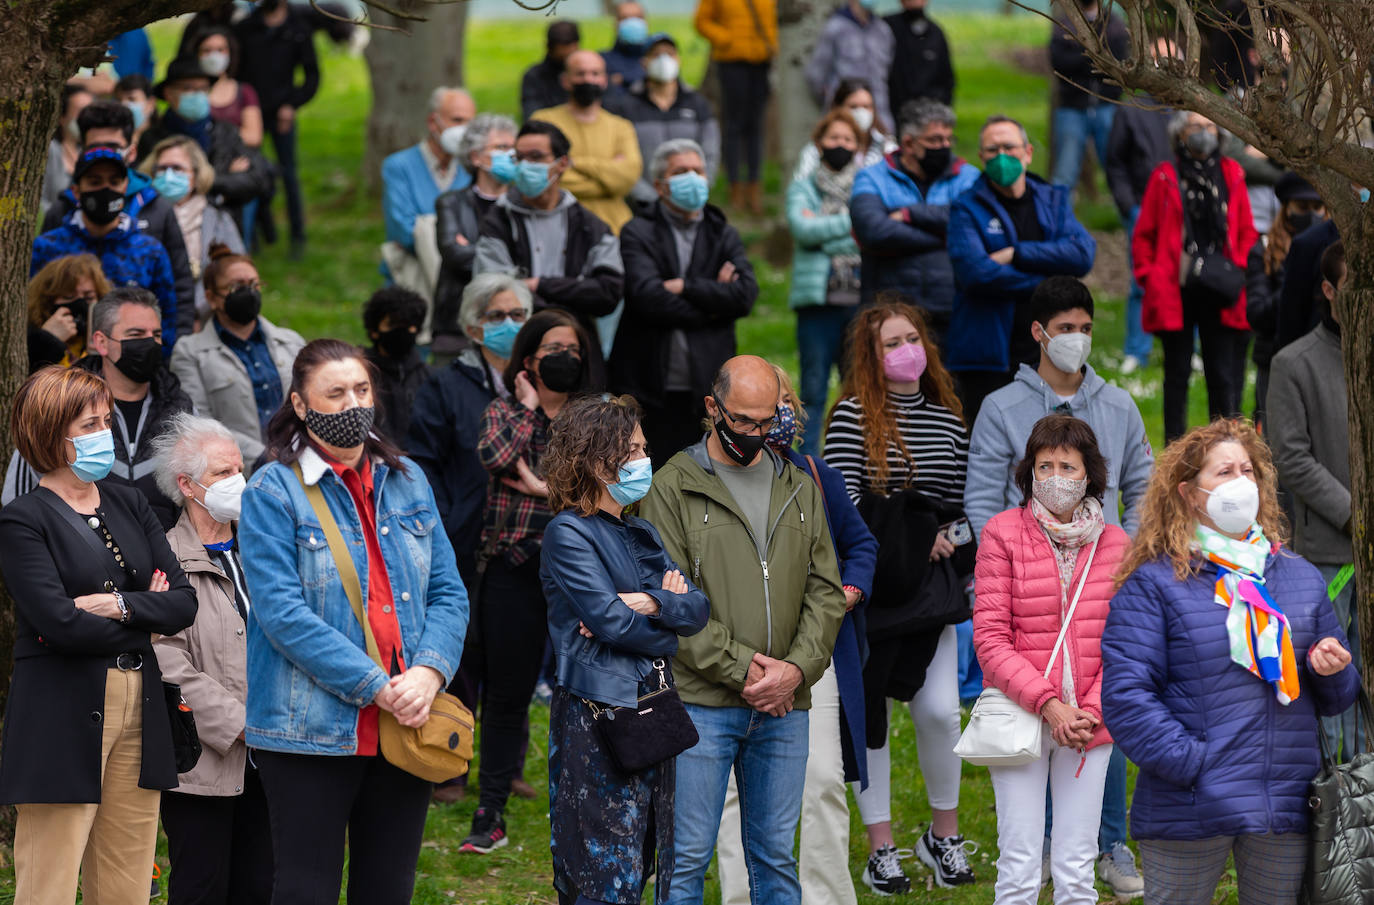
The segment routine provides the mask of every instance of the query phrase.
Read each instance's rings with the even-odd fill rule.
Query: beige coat
[[[205,796],[232,796],[242,793],[247,747],[240,736],[244,728],[247,682],[245,625],[234,604],[232,580],[212,561],[185,511],[166,537],[196,593],[199,606],[194,624],[175,635],[158,637],[154,645],[163,679],[180,685],[185,699],[192,709],[203,750],[195,769],[180,775],[177,792]]]
[[[198,414],[218,420],[232,432],[242,454],[246,468],[250,468],[265,449],[252,386],[247,370],[236,354],[224,344],[211,320],[197,333],[178,339],[169,365],[191,400]],[[305,342],[299,334],[287,328],[279,327],[260,317],[259,321],[272,359],[277,368],[284,399],[289,392],[293,361]]]

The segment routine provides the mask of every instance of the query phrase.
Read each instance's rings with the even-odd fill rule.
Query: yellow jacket
[[[761,63],[769,61],[775,56],[778,46],[776,0],[700,0],[694,22],[696,30],[712,44],[712,57],[717,61]],[[750,9],[751,4],[758,20]]]
[[[568,103],[535,112],[530,118],[549,122],[563,131],[571,146],[569,167],[563,174],[561,184],[586,208],[607,223],[616,236],[633,215],[625,200],[644,168],[634,124],[602,109],[592,123],[577,121]]]

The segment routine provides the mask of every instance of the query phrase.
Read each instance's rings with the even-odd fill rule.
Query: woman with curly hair
[[[591,395],[570,401],[554,420],[544,464],[550,508],[557,512],[545,530],[540,575],[548,605],[548,627],[557,655],[556,689],[551,703],[549,753],[551,844],[556,888],[563,905],[638,904],[649,876],[656,873],[655,902],[667,900],[674,860],[672,837],[675,764],[672,758],[636,772],[624,772],[608,750],[593,720],[600,708],[635,707],[639,698],[671,680],[671,661],[681,636],[691,636],[706,626],[710,605],[703,593],[691,585],[668,556],[653,525],[623,511],[647,494],[653,473],[635,402],[628,396],[605,400]]]
[[[962,510],[969,441],[960,403],[920,310],[903,302],[880,298],[879,303],[858,313],[851,325],[848,346],[849,369],[827,425],[824,460],[843,475],[849,492],[861,511],[898,492],[915,491],[930,511]],[[862,880],[876,891],[887,894],[907,891],[910,885],[898,862],[890,818],[890,758],[886,716],[888,692],[908,700],[933,817],[930,829],[916,842],[916,853],[933,871],[941,887],[974,882],[957,824],[961,760],[951,751],[960,734],[957,637],[954,625],[908,630],[886,618],[891,611],[876,588],[867,613],[871,656],[865,670],[868,788],[854,791],[869,837],[871,855]],[[936,531],[930,549],[918,551],[932,562],[949,558],[956,551],[945,531]]]
[[[97,258],[92,254],[68,255],[51,261],[35,274],[28,285],[27,300],[29,374],[53,363],[67,368],[85,354],[88,334],[88,313],[90,308],[111,289]]]
[[[1276,474],[1267,446],[1248,422],[1219,420],[1175,440],[1158,459],[1144,502],[1138,535],[1122,567],[1103,637],[1102,713],[1116,743],[1139,768],[1130,828],[1142,854],[1146,905],[1209,901],[1229,856],[1234,856],[1241,904],[1295,902],[1306,862],[1309,783],[1320,767],[1318,715],[1338,715],[1355,701],[1359,679],[1319,571],[1283,545],[1287,533],[1276,498]]]

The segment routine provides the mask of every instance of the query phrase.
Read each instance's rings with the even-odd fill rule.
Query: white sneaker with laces
[[[1143,878],[1137,869],[1133,853],[1125,843],[1119,842],[1113,846],[1112,852],[1100,854],[1097,863],[1097,874],[1099,881],[1110,887],[1115,895],[1119,897],[1135,898],[1143,895],[1144,885]]]

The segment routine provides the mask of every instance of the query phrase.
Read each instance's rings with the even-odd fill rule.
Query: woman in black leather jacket
[[[464,188],[443,193],[435,202],[437,242],[442,264],[436,289],[432,329],[433,339],[432,350],[440,363],[455,356],[467,343],[459,321],[462,293],[471,277],[481,222],[495,200],[503,194],[514,173],[513,149],[517,127],[513,120],[503,115],[487,113],[476,116],[467,126],[455,157],[472,176],[473,181]]]
[[[544,461],[550,506],[558,512],[545,530],[541,576],[548,604],[549,629],[557,654],[557,685],[550,712],[549,775],[554,883],[561,901],[637,904],[657,860],[655,902],[666,901],[673,865],[672,836],[675,775],[673,758],[632,774],[620,771],[593,723],[593,707],[635,707],[639,697],[671,678],[668,662],[677,650],[679,635],[693,635],[707,624],[709,601],[688,582],[664,551],[658,532],[646,521],[622,512],[648,493],[652,472],[636,405],[630,397],[606,400],[588,395],[566,405],[552,426],[550,446]]]

